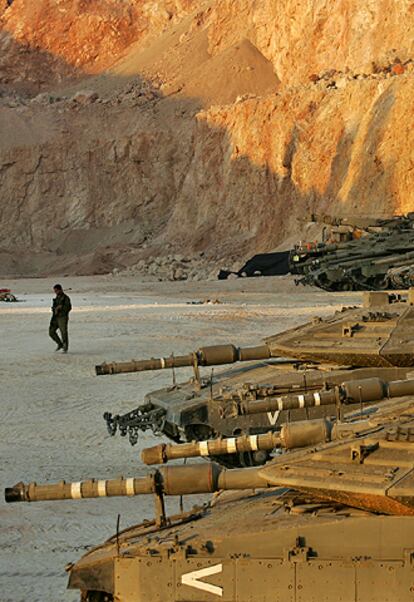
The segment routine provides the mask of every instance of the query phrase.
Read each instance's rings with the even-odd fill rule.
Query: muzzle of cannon
[[[248,361],[265,359],[269,359],[271,356],[270,350],[266,344],[254,347],[249,347],[241,348],[228,344],[203,347],[196,351],[185,355],[177,356],[173,355],[163,358],[155,358],[140,360],[133,360],[126,362],[113,362],[100,364],[95,367],[96,374],[100,375],[126,373],[153,370],[161,370],[167,368],[172,368],[202,366],[211,366],[235,363],[239,361]]]

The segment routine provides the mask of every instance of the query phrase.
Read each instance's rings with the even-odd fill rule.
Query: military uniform
[[[57,344],[59,349],[60,348],[67,352],[69,343],[68,334],[68,327],[69,313],[72,308],[71,301],[68,295],[63,292],[53,299],[52,306],[52,316],[49,328],[49,335]],[[57,333],[58,328],[60,331],[62,340]]]

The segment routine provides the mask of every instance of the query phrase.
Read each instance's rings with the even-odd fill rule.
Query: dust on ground
[[[54,344],[47,336],[52,279],[5,281],[0,284],[11,288],[22,301],[16,304],[0,304],[0,391],[1,407],[0,434],[0,484],[1,490],[18,482],[72,480],[96,477],[109,478],[122,475],[139,476],[146,471],[139,458],[140,449],[157,441],[152,435],[143,435],[137,446],[131,447],[126,439],[108,436],[102,416],[104,411],[126,412],[140,403],[147,391],[172,383],[168,371],[103,377],[94,377],[94,365],[107,360],[123,360],[188,352],[203,344],[231,342],[242,345],[254,344],[263,337],[309,319],[315,315],[326,315],[346,304],[358,303],[361,296],[355,293],[337,294],[295,287],[291,278],[264,278],[202,283],[140,283],[131,278],[86,277],[62,279],[62,285],[71,297],[74,307],[70,322],[70,351],[67,356],[54,353]],[[121,516],[121,529],[153,515],[152,498],[128,498],[7,505],[0,500],[0,602],[70,602],[78,600],[78,593],[66,591],[65,565],[81,556],[88,547],[101,542],[114,533],[118,512]],[[204,299],[219,299],[219,304],[189,304]],[[180,380],[189,377],[191,372],[187,368],[180,373]],[[189,496],[184,502],[187,509],[194,504]],[[170,510],[177,510],[177,501],[170,500]]]

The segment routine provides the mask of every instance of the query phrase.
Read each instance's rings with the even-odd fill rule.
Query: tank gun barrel
[[[152,491],[152,481],[148,476],[143,478],[123,478],[107,480],[97,480],[93,479],[80,482],[71,482],[61,481],[57,483],[47,484],[38,484],[34,482],[26,485],[21,482],[10,488],[6,488],[5,493],[5,498],[6,502],[19,502],[48,501],[89,498],[135,495],[149,493]]]
[[[261,413],[305,408],[328,405],[334,404],[338,400],[339,388],[335,386],[335,389],[318,391],[310,393],[311,392],[296,395],[276,396],[271,396],[265,399],[258,401],[254,401],[242,402],[240,406],[240,414],[259,414]]]
[[[360,403],[365,403],[414,394],[414,379],[409,379],[393,381],[384,381],[376,377],[345,382],[331,389],[292,395],[273,396],[257,401],[245,401],[240,403],[240,411],[244,414],[253,414],[274,411],[290,410],[342,403],[346,405]]]
[[[161,444],[142,450],[141,459],[146,465],[162,464],[175,459],[198,457],[211,457],[236,453],[253,452],[261,450],[268,451],[277,448],[291,449],[300,448],[325,442],[330,440],[333,426],[331,421],[324,419],[317,419],[284,424],[279,432],[272,432],[256,435],[246,435],[237,437],[221,439],[213,439],[181,444]]]
[[[179,495],[210,493],[224,489],[242,489],[267,487],[267,483],[259,476],[259,470],[255,468],[227,470],[215,464],[164,467],[144,477],[121,478],[105,480],[87,480],[79,482],[67,482],[63,481],[51,484],[19,483],[10,488],[5,488],[5,499],[7,503],[22,502],[77,500],[81,499],[120,496],[135,496],[148,494]]]
[[[133,360],[126,362],[113,362],[100,364],[95,367],[97,375],[115,374],[153,370],[160,370],[166,368],[174,368],[190,366],[210,366],[234,363],[240,361],[248,361],[264,359],[269,359],[271,355],[269,348],[266,344],[254,347],[237,347],[228,343],[227,345],[216,345],[203,347],[194,352],[184,355],[177,356],[173,355],[163,358],[155,358],[140,360]]]

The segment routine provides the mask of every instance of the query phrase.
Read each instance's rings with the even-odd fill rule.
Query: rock
[[[377,74],[382,74],[386,70],[388,63],[386,65],[385,61],[382,61],[378,59],[372,63],[373,67],[372,75]]]
[[[96,92],[87,90],[82,90],[84,91],[79,91],[72,97],[72,101],[73,101],[79,104],[85,105],[94,103],[99,97],[99,96]]]
[[[395,63],[391,68],[391,73],[394,75],[402,75],[405,71],[405,70],[404,66],[400,63]]]
[[[347,80],[346,76],[342,76],[335,80],[336,88],[338,89],[342,89],[346,87],[348,83],[348,78]]]
[[[321,75],[321,79],[328,80],[332,79],[335,75],[336,73],[336,69],[330,69],[326,71]]]
[[[52,104],[54,101],[53,97],[49,94],[49,93],[46,92],[38,94],[34,99],[33,97],[32,102],[43,105]]]
[[[187,275],[183,269],[179,267],[180,268],[176,268],[173,272],[173,279],[179,281],[185,280],[187,279]]]
[[[376,66],[375,62],[371,61],[367,63],[366,63],[361,67],[360,72],[365,75],[371,75],[375,73],[376,71],[377,66]]]

